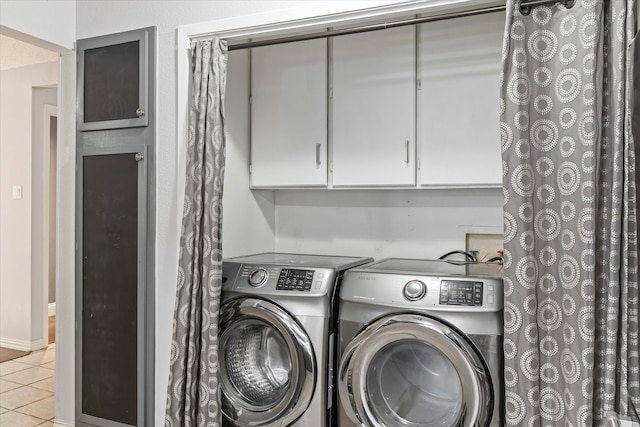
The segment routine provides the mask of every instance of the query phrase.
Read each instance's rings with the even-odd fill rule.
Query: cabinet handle
[[[406,140],[405,143],[405,163],[409,164],[410,158],[409,146],[410,144],[409,140]]]
[[[321,165],[321,145],[322,144],[318,143],[316,145],[316,165],[319,166]]]

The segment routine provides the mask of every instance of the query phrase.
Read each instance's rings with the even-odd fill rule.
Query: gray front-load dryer
[[[263,253],[224,260],[219,339],[219,358],[223,425],[243,427],[326,427],[334,425],[336,401],[333,391],[333,367],[335,363],[335,351],[337,290],[345,270],[372,261],[371,258],[273,253]]]
[[[401,259],[386,259],[347,271],[340,291],[339,336],[339,367],[338,374],[339,404],[338,422],[340,427],[424,427],[429,426],[452,427],[502,427],[502,379],[503,293],[502,266],[497,264]]]

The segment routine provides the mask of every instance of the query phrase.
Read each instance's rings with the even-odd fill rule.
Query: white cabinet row
[[[252,49],[251,82],[251,184],[253,188],[321,187],[328,188],[396,187],[409,188],[462,186],[471,187],[501,186],[502,170],[499,127],[499,94],[503,17],[498,14],[487,14],[447,21],[384,30],[336,37],[330,40],[318,39]]]

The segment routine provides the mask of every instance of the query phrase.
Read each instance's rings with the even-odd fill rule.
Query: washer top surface
[[[455,276],[485,278],[503,278],[503,268],[502,264],[494,263],[473,263],[462,261],[440,260],[403,259],[399,258],[387,258],[385,259],[356,268],[356,270],[361,271],[387,273],[428,275],[433,276]]]
[[[275,265],[292,267],[325,268],[340,271],[369,262],[374,260],[371,258],[321,255],[300,254],[282,253],[269,252],[258,254],[229,258],[224,261],[248,264]]]

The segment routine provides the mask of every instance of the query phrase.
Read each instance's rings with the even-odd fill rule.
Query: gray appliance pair
[[[502,282],[498,265],[462,264],[440,261],[389,259],[375,262],[370,258],[267,253],[224,260],[220,334],[220,372],[222,395],[223,425],[234,426],[328,427],[473,426],[501,426],[502,330]]]

